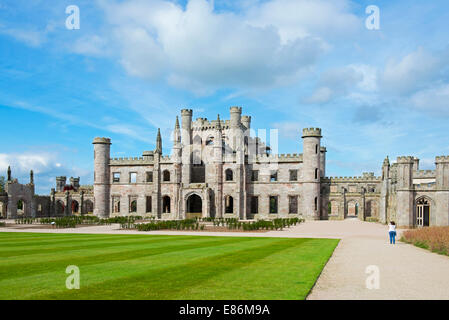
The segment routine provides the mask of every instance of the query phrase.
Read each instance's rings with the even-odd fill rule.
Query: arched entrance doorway
[[[418,227],[429,226],[430,222],[430,201],[425,198],[421,198],[416,201],[416,224]]]
[[[202,200],[200,196],[196,194],[192,194],[187,198],[186,209],[186,219],[198,217],[199,219],[202,215]]]
[[[79,211],[79,205],[77,201],[76,200],[72,200],[71,203],[71,208],[72,214],[78,213]]]
[[[26,204],[23,199],[19,199],[17,202],[17,215],[21,217],[25,217],[26,215]]]
[[[85,200],[84,203],[84,213],[93,213],[93,202],[90,200]]]
[[[359,204],[358,203],[354,201],[349,201],[347,205],[347,213],[346,218],[356,218],[358,215],[359,208]]]

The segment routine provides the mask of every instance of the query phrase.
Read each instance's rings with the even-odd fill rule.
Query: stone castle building
[[[50,215],[66,215],[91,212],[100,217],[135,215],[155,217],[161,219],[181,219],[193,217],[215,217],[247,219],[271,219],[279,217],[302,217],[308,220],[358,218],[362,220],[376,220],[384,223],[393,219],[400,227],[449,225],[449,156],[439,156],[435,158],[436,170],[419,170],[419,160],[413,156],[398,157],[396,162],[391,164],[387,156],[382,165],[382,176],[376,176],[372,173],[364,173],[358,177],[327,177],[325,173],[326,165],[326,148],[321,145],[322,131],[318,128],[305,128],[302,132],[303,154],[272,154],[270,148],[251,133],[251,117],[243,115],[241,107],[230,107],[230,120],[198,118],[192,122],[192,109],[181,110],[181,126],[177,117],[174,128],[171,156],[162,155],[162,138],[158,131],[155,151],[144,151],[141,157],[125,158],[110,158],[111,139],[105,138],[94,138],[94,186],[79,187],[79,179],[71,178],[71,184],[67,186],[65,177],[58,177],[56,187],[49,196],[35,196],[33,183],[22,185],[9,177],[5,192],[0,198],[4,216],[13,217],[17,215],[17,200],[22,198],[26,208],[25,215],[35,216]]]
[[[0,192],[0,218],[40,217],[47,217],[68,216],[74,214],[85,214],[93,212],[93,206],[94,198],[92,186],[79,186],[80,178],[70,177],[70,184],[66,184],[67,177],[56,177],[56,188],[52,188],[49,196],[44,196],[35,194],[34,175],[32,169],[30,172],[30,179],[28,184],[20,184],[17,178],[12,178],[11,169],[8,167],[7,177],[3,192]]]

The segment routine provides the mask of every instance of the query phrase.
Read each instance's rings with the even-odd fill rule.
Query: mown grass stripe
[[[52,234],[33,234],[34,241],[48,242],[44,245],[34,247],[39,253],[30,250],[27,255],[27,245],[17,247],[17,252],[24,254],[0,259],[0,299],[188,299],[260,299],[301,299],[305,297],[337,244],[339,240],[250,237],[161,236],[157,235],[112,235],[110,240],[105,240],[105,235],[82,234],[72,234],[64,239],[60,244],[47,244],[57,238]],[[65,268],[71,264],[77,264],[81,271],[81,290],[66,290],[65,285],[66,276]],[[69,243],[90,240],[74,247]],[[50,247],[54,249],[54,254],[47,251]],[[31,238],[28,234],[23,238]]]
[[[79,294],[88,293],[90,299],[98,299],[106,294],[110,294],[111,290],[116,292],[120,291],[120,295],[127,297],[124,299],[136,299],[136,291],[139,292],[139,299],[169,299],[179,291],[189,286],[192,286],[208,279],[241,267],[245,265],[250,261],[261,259],[275,252],[281,251],[291,246],[291,239],[278,239],[268,243],[258,242],[257,246],[249,248],[241,248],[233,250],[229,252],[209,252],[212,254],[194,260],[187,263],[179,264],[168,268],[158,269],[149,276],[147,272],[135,274],[124,278],[111,280],[92,285],[83,286],[83,288],[77,292],[65,290],[61,293],[47,296],[40,298],[47,299],[52,299],[56,296],[69,299],[76,298]],[[122,285],[126,283],[126,288]]]
[[[182,251],[165,252],[155,256],[140,257],[132,259],[113,261],[105,261],[101,263],[88,265],[78,265],[82,273],[82,281],[84,285],[89,285],[95,283],[100,283],[104,281],[131,276],[137,273],[162,272],[163,269],[170,268],[175,264],[187,263],[203,257],[207,255],[218,255],[224,252],[234,252],[239,245],[233,241],[228,244],[220,246],[218,251],[214,246],[200,247],[189,247]],[[14,294],[17,288],[27,287],[29,283],[39,283],[39,286],[28,287],[29,291],[26,294],[26,299],[30,296],[53,290],[56,288],[62,292],[66,292],[65,283],[65,266],[56,271],[50,272],[32,274],[18,278],[8,278],[0,282],[0,288],[4,288],[7,297],[23,296],[23,292],[20,294]],[[260,240],[265,243],[265,239],[260,238],[248,238],[240,239],[225,237],[223,240],[248,240],[242,244],[248,247],[256,247],[260,245]],[[0,299],[6,298],[0,292]],[[250,242],[248,239],[254,240]]]
[[[169,242],[171,238],[164,237],[160,238],[136,239],[107,240],[97,241],[94,242],[88,240],[78,241],[73,241],[61,243],[47,243],[40,246],[38,251],[35,247],[28,248],[25,246],[18,248],[10,248],[10,250],[6,250],[0,251],[0,257],[6,258],[10,257],[26,255],[28,256],[37,255],[41,255],[47,253],[55,254],[59,252],[67,252],[75,250],[88,249],[94,249],[100,247],[104,249],[111,247],[129,245],[142,245],[166,241]],[[189,240],[187,238],[182,240],[183,241]]]
[[[156,255],[169,252],[180,251],[193,247],[197,249],[200,248],[221,245],[228,243],[232,244],[236,241],[232,238],[211,239],[206,242],[202,239],[195,238],[195,239],[180,241],[173,240],[173,246],[165,240],[156,243],[152,246],[141,249],[136,249],[136,245],[123,245],[117,248],[112,248],[109,250],[106,248],[98,247],[96,252],[89,248],[85,249],[70,251],[63,255],[52,255],[43,260],[39,257],[33,257],[33,262],[21,262],[14,264],[7,264],[7,266],[3,266],[6,261],[2,260],[0,263],[0,279],[7,277],[11,278],[25,276],[31,274],[55,270],[63,270],[67,265],[67,261],[72,265],[83,266],[100,263],[106,261],[110,262]],[[244,241],[250,241],[254,238],[249,238]],[[145,243],[139,245],[145,247]]]

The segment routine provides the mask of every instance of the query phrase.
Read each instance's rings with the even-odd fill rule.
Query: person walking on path
[[[390,244],[395,244],[396,230],[396,226],[394,221],[390,221],[389,228],[389,234],[390,240]]]

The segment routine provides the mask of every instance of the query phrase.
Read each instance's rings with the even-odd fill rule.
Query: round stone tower
[[[93,140],[94,150],[94,215],[102,217],[109,217],[110,210],[109,206],[110,194],[110,170],[109,165],[111,140],[108,138],[102,138],[98,137]]]
[[[240,128],[242,108],[237,106],[233,106],[231,107],[230,108],[230,118],[231,128]]]
[[[236,153],[237,160],[236,158],[237,163],[242,164],[242,156],[241,154],[243,150],[243,133],[241,119],[242,108],[237,106],[231,106],[230,109],[230,125],[231,129],[230,134],[230,141],[231,147]]]
[[[182,164],[182,177],[181,179],[183,184],[188,185],[191,181],[191,163],[192,141],[192,115],[193,113],[191,109],[181,109],[181,142],[182,148],[181,152]]]
[[[304,128],[302,137],[303,141],[303,162],[302,171],[303,193],[303,215],[308,219],[320,220],[321,202],[320,195],[320,168],[321,164],[320,159],[321,149],[320,145],[321,137],[321,128]]]

